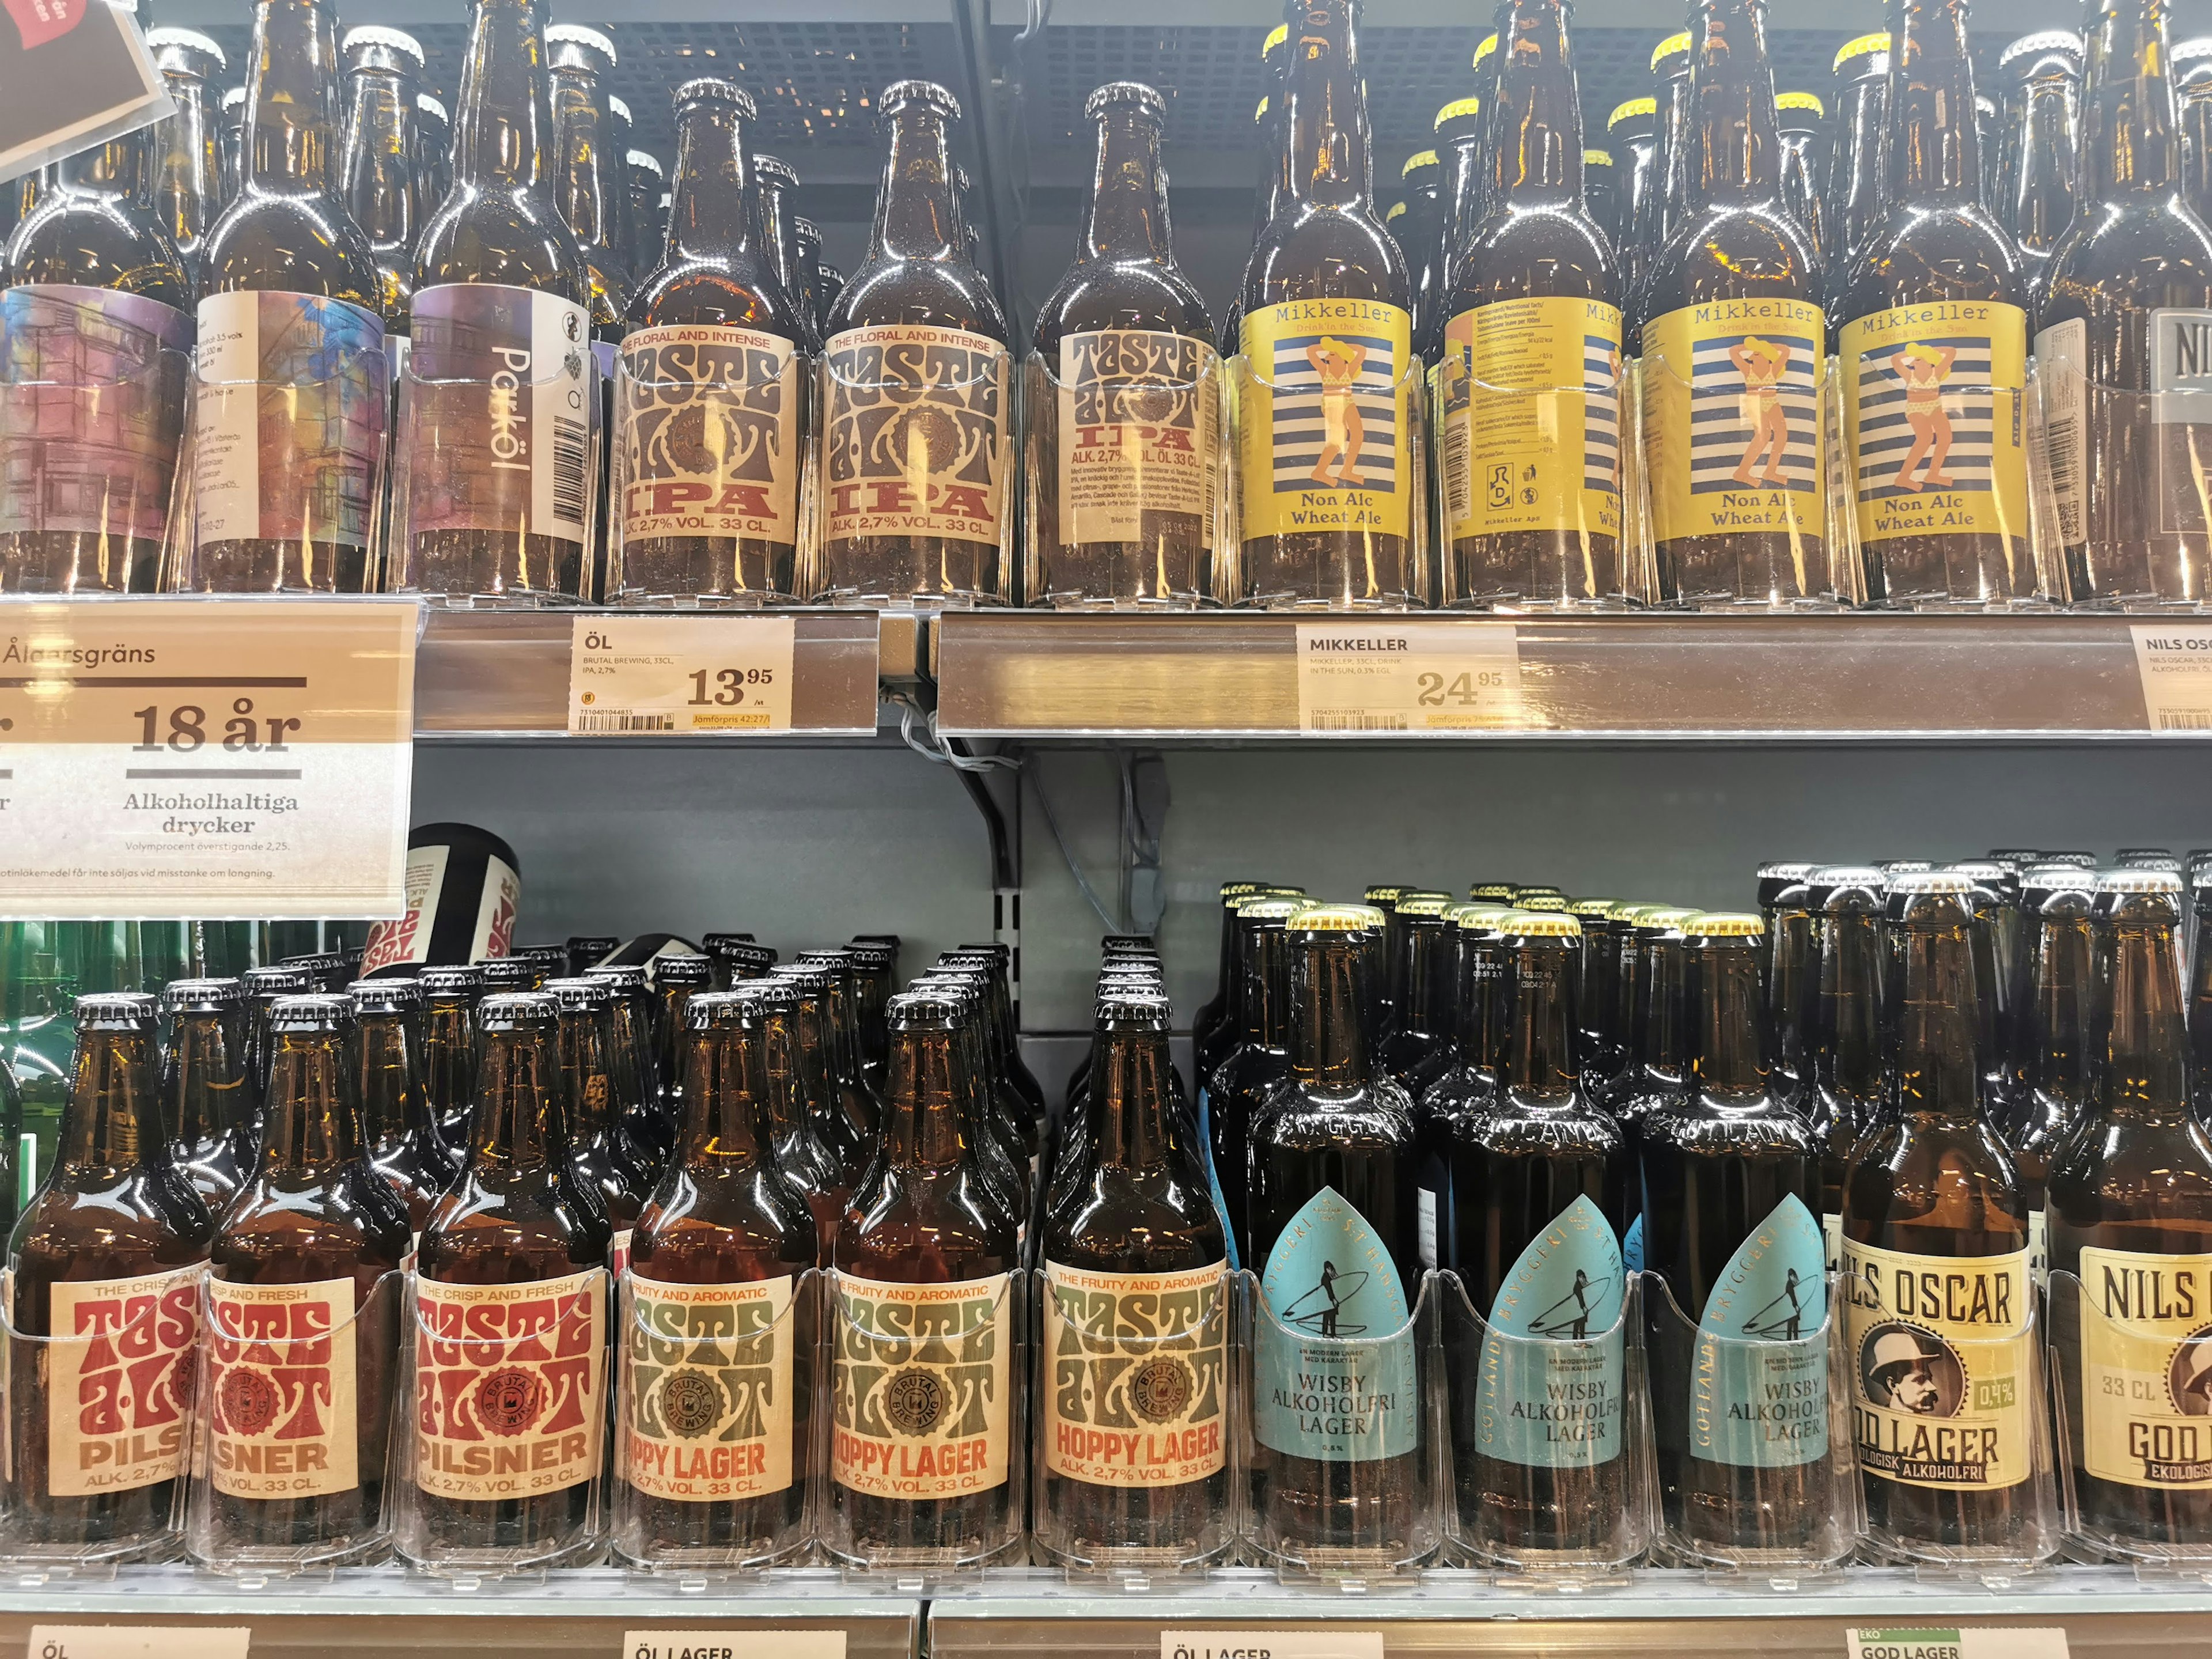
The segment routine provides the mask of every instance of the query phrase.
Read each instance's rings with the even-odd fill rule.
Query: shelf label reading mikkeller
[[[1442,402],[1445,501],[1453,539],[1531,531],[1617,537],[1620,529],[1621,319],[1618,307],[1592,299],[1532,298],[1492,302],[1462,313],[1449,323],[1438,385]]]
[[[2033,1287],[2029,1251],[1984,1257],[1929,1257],[1883,1250],[1845,1238],[1844,1297],[1857,1457],[1863,1470],[1891,1481],[1923,1487],[1978,1490],[2006,1488],[2027,1480],[2032,1469],[2031,1373],[2039,1361],[2031,1325]]]
[[[592,1480],[600,1466],[606,1340],[606,1274],[592,1269],[559,1279],[531,1283],[477,1285],[416,1279],[416,1484],[434,1496],[469,1500],[517,1498],[543,1495]]]
[[[1204,342],[1164,331],[1112,330],[1064,336],[1057,364],[1059,542],[1069,544],[1140,541],[1146,512],[1187,514],[1199,520],[1200,545],[1210,546],[1218,452],[1218,385],[1215,352]]]
[[[182,1473],[185,1416],[192,1384],[190,1366],[198,1329],[199,1284],[204,1263],[125,1279],[57,1282],[51,1287],[50,1342],[43,1345],[47,1376],[48,1494],[58,1498],[89,1497],[132,1490],[175,1478]]]
[[[836,1291],[833,1469],[836,1480],[854,1492],[882,1498],[919,1500],[967,1495],[997,1488],[1009,1478],[1012,1373],[1009,1274],[937,1285],[881,1282],[840,1273]]]
[[[1580,1195],[1523,1249],[1490,1308],[1477,1378],[1474,1446],[1486,1455],[1519,1465],[1548,1468],[1590,1468],[1611,1462],[1621,1450],[1626,1328],[1622,1317],[1626,1277],[1618,1240],[1610,1222],[1586,1195]]]
[[[737,538],[796,544],[802,363],[791,340],[729,326],[669,326],[635,331],[623,342],[619,421],[622,531],[626,538]]]
[[[884,325],[848,330],[828,344],[824,465],[827,539],[836,541],[872,537],[928,537],[999,544],[1006,506],[1009,412],[1007,352],[995,339],[960,330],[917,325]]]
[[[1713,301],[1678,308],[1650,322],[1644,330],[1644,390],[1656,539],[1662,543],[1693,537],[1780,532],[1818,539],[1824,534],[1820,395],[1824,371],[1825,321],[1820,306],[1788,298]]]
[[[351,1492],[359,1485],[354,1281],[349,1279],[269,1285],[210,1280],[208,1423],[213,1484],[228,1496],[252,1498],[318,1496]]]
[[[1226,1373],[1226,1261],[1180,1273],[1114,1274],[1047,1263],[1043,1358],[1045,1451],[1048,1467],[1056,1474],[1096,1485],[1164,1487],[1205,1479],[1224,1468]]]
[[[622,1342],[628,1371],[621,1452],[623,1479],[648,1497],[688,1503],[756,1498],[785,1491],[793,1481],[793,1281],[788,1276],[750,1283],[693,1285],[663,1282],[630,1275],[631,1303]]]
[[[2027,483],[2025,430],[2026,319],[2020,307],[1990,302],[1944,302],[1884,310],[1845,325],[1840,333],[1848,450],[1856,470],[1856,509],[1861,536],[1869,541],[1955,533],[2025,538],[2027,532]]]
[[[1699,1320],[1691,1377],[1689,1444],[1693,1455],[1711,1462],[1747,1468],[1791,1468],[1824,1457],[1828,1452],[1829,1382],[1825,1232],[1807,1206],[1794,1194],[1784,1198],[1741,1243],[1710,1291]]]
[[[1241,392],[1243,540],[1313,532],[1407,535],[1413,486],[1413,416],[1426,380],[1411,351],[1409,313],[1386,302],[1324,299],[1282,302],[1249,312],[1242,321],[1242,346],[1248,363]]]
[[[1256,1435],[1263,1444],[1290,1455],[1328,1462],[1368,1462],[1411,1453],[1419,1445],[1420,1401],[1417,1392],[1417,1358],[1404,1287],[1395,1259],[1365,1218],[1335,1190],[1325,1186],[1292,1218],[1269,1250],[1262,1278],[1254,1366]]]
[[[2141,1488],[2212,1488],[2212,1255],[2123,1252],[2084,1247],[2080,1259],[2081,1466],[2097,1478]]]

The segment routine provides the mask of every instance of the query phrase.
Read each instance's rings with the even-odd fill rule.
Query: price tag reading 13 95
[[[574,619],[571,657],[568,732],[579,735],[685,735],[788,732],[792,726],[795,623],[789,617],[688,616],[580,617]]]
[[[1520,728],[1525,722],[1516,631],[1510,623],[1361,621],[1338,623],[1300,623],[1296,627],[1300,731],[1309,733],[1409,733]]]

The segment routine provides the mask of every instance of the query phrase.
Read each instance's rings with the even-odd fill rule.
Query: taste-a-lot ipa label
[[[476,1285],[416,1279],[416,1483],[435,1496],[469,1500],[540,1496],[593,1479],[599,1469],[605,1418],[606,1273],[594,1269],[558,1279],[523,1284]]]
[[[1205,1479],[1224,1467],[1227,1263],[1180,1273],[1114,1274],[1048,1263],[1044,1328],[1044,1430],[1047,1464],[1054,1473],[1095,1485],[1161,1487]]]
[[[1006,506],[1009,416],[1007,350],[997,340],[961,330],[915,325],[884,325],[849,330],[835,337],[826,348],[825,495],[827,538],[833,541],[884,536],[922,536],[996,544],[1000,540]]]
[[[1059,538],[1063,544],[1139,541],[1146,512],[1176,514],[1197,519],[1201,545],[1210,545],[1218,450],[1218,383],[1214,350],[1206,343],[1169,332],[1113,329],[1064,336],[1057,364]]]
[[[793,342],[754,331],[726,326],[671,326],[635,331],[622,343],[620,523],[629,538],[743,538],[789,544],[796,541],[802,367]]]
[[[46,1369],[48,1490],[52,1498],[77,1498],[129,1491],[174,1478],[181,1474],[193,1349],[198,1333],[199,1285],[204,1263],[125,1279],[58,1282],[51,1286],[50,1341],[41,1357]]]
[[[2212,1489],[2212,1255],[2153,1254],[2083,1248],[2080,1257],[2081,1466],[2099,1479],[2153,1489]]]
[[[269,1285],[210,1279],[207,1341],[211,1395],[205,1423],[212,1442],[208,1451],[215,1486],[229,1496],[256,1498],[325,1495],[353,1491],[359,1484],[354,1280],[348,1279]]]
[[[925,1499],[970,1494],[995,1488],[1007,1480],[1010,1458],[1011,1321],[1008,1274],[930,1285],[877,1281],[841,1273],[837,1278],[834,1375],[833,1472],[839,1485],[881,1498]]]
[[[1284,301],[1249,312],[1243,320],[1242,344],[1247,364],[1240,394],[1243,539],[1322,532],[1407,535],[1413,488],[1412,412],[1425,383],[1410,349],[1410,319],[1404,308],[1356,299]]]
[[[746,1283],[690,1285],[630,1275],[629,1315],[622,1334],[625,1374],[622,1474],[632,1486],[651,1497],[691,1503],[751,1498],[785,1491],[793,1480],[793,1281],[789,1277]]]

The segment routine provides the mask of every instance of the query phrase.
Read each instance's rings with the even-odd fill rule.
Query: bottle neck
[[[454,130],[453,168],[455,182],[520,190],[538,185],[545,176],[546,139],[550,130],[538,0],[477,0]]]
[[[667,237],[668,251],[678,257],[726,258],[759,253],[754,244],[755,225],[747,204],[754,199],[756,181],[741,116],[736,106],[717,101],[696,106],[686,112],[680,129]],[[764,216],[769,210],[770,191],[764,184],[757,191]],[[768,249],[773,256],[775,243],[769,239]]]
[[[343,195],[349,210],[374,246],[412,248],[417,230],[413,172],[415,135],[412,84],[397,73],[380,69],[355,71],[343,162]]]
[[[363,1155],[359,1105],[352,1092],[344,1035],[334,1032],[286,1033],[278,1036],[273,1052],[269,1107],[263,1133],[260,1172],[264,1176],[324,1173]]]
[[[1830,915],[1823,933],[1819,1018],[1814,1026],[1820,1076],[1830,1087],[1857,1095],[1875,1093],[1882,1073],[1881,976],[1882,949],[1878,918],[1867,915]]]
[[[1279,1053],[1287,1050],[1291,1022],[1289,989],[1291,949],[1287,934],[1279,927],[1261,929],[1248,940],[1244,981],[1254,1013],[1249,1029],[1254,1043]]]
[[[165,226],[173,234],[197,236],[220,207],[219,169],[206,125],[204,82],[193,76],[172,76],[167,86],[176,105],[175,113],[158,128],[160,151],[154,167],[157,198],[166,204]]]
[[[56,176],[62,187],[80,192],[136,202],[141,198],[145,173],[146,131],[142,130],[120,136],[69,156],[57,164]]]
[[[151,1038],[144,1033],[102,1030],[82,1033],[78,1039],[69,1100],[57,1138],[56,1164],[88,1172],[137,1167],[162,1157],[161,1115],[155,1093]]]
[[[1708,943],[1689,951],[1691,993],[1695,1011],[1690,1068],[1694,1087],[1701,1095],[1723,1099],[1761,1097],[1767,1089],[1771,1047],[1758,951],[1739,945]]]
[[[189,1151],[228,1134],[235,1120],[234,1103],[243,1083],[243,1075],[222,1015],[216,1012],[179,1014],[176,1017],[164,1062],[167,1080],[161,1095],[175,1117],[171,1129],[178,1143]]]
[[[2079,98],[2076,86],[2062,76],[2032,84],[2021,105],[2017,172],[2012,181],[2011,216],[2022,246],[2050,250],[2070,222],[2075,204],[2078,161]]]
[[[1891,68],[1888,95],[1891,133],[1887,145],[1890,200],[1899,204],[1977,206],[1981,201],[1981,165],[1972,68],[1966,35],[1966,0],[1906,0]]]
[[[1902,950],[1901,985],[1897,1004],[1898,1050],[1893,1073],[1896,1109],[1900,1116],[1966,1127],[1974,1123],[1981,1111],[1978,1038],[1978,991],[1969,927],[1917,927],[1905,929]]]
[[[1287,149],[1284,206],[1305,203],[1340,208],[1364,208],[1371,192],[1370,143],[1364,94],[1357,53],[1357,0],[1303,0],[1291,25],[1285,90]]]
[[[603,1010],[574,1010],[560,1015],[558,1034],[561,1066],[566,1086],[567,1129],[578,1146],[590,1144],[609,1134],[615,1127],[611,1017]]]
[[[1172,258],[1159,187],[1159,123],[1146,112],[1131,104],[1109,106],[1098,117],[1098,143],[1092,187],[1078,241],[1080,257],[1090,258],[1141,258],[1164,263]]]
[[[551,71],[551,110],[556,150],[557,204],[581,246],[604,253],[614,252],[617,194],[627,183],[615,170],[608,143],[609,118],[598,76],[585,69],[566,67]]]
[[[758,1164],[766,1158],[775,1122],[764,1031],[757,1028],[723,1026],[687,1034],[684,1058],[686,1133],[684,1161],[693,1168]]]
[[[1449,1036],[1453,1025],[1455,974],[1448,947],[1449,937],[1440,923],[1415,922],[1407,924],[1407,946],[1398,1025],[1401,1030],[1425,1036],[1443,1037]]]
[[[337,132],[335,102],[337,72],[335,23],[321,0],[257,0],[252,47],[256,66],[246,100],[244,154],[248,185],[284,194],[330,189]]]
[[[889,1098],[883,1129],[881,1156],[884,1167],[931,1174],[951,1173],[969,1157],[963,1124],[969,1110],[969,1081],[956,1055],[956,1033],[944,1028],[893,1032],[889,1059]]]
[[[1565,0],[1515,0],[1509,22],[1500,35],[1501,69],[1498,78],[1498,114],[1493,132],[1503,141],[1492,155],[1491,198],[1500,203],[1580,206],[1583,187],[1583,128],[1577,81],[1565,27]]]
[[[1365,1024],[1371,1004],[1364,945],[1347,937],[1340,942],[1301,943],[1293,948],[1291,972],[1291,1026],[1289,1046],[1290,1062],[1299,1084],[1310,1089],[1350,1091],[1365,1087],[1370,1079],[1369,1035]]]
[[[2145,1122],[2180,1122],[2189,1117],[2188,1041],[2181,997],[2173,928],[2160,924],[2122,924],[2113,927],[2107,955],[2110,1014],[2100,1079],[2101,1107],[2107,1116]]]
[[[431,1127],[413,1036],[406,1015],[395,1012],[365,1015],[360,1019],[356,1041],[359,1056],[360,1106],[362,1133],[369,1147],[382,1147],[428,1133]]]
[[[952,187],[945,117],[926,103],[915,102],[901,106],[892,118],[889,152],[872,232],[870,256],[942,260],[963,258],[957,203]]]
[[[1137,1171],[1158,1170],[1166,1164],[1171,1145],[1166,1108],[1171,1093],[1170,1059],[1165,1032],[1149,1030],[1116,1030],[1100,1034],[1093,1047],[1091,1092],[1097,1162]]]
[[[2087,29],[2080,183],[2082,192],[2091,202],[2171,188],[2181,171],[2181,141],[2168,71],[2166,0],[2100,0],[2093,10]]]
[[[1764,0],[1704,0],[1692,22],[1692,53],[1690,77],[1688,179],[1691,207],[1771,203],[1779,196],[1780,154],[1772,72],[1765,47]]]
[[[1680,1081],[1686,1073],[1686,1024],[1687,1004],[1686,946],[1679,939],[1660,939],[1639,945],[1644,964],[1637,1025],[1637,1054],[1641,1070],[1649,1080],[1663,1083]]]
[[[469,1162],[473,1170],[522,1172],[545,1169],[567,1146],[557,1104],[559,1083],[551,1032],[526,1030],[484,1032],[479,1057]]]
[[[1576,954],[1564,941],[1531,940],[1513,948],[1512,1012],[1507,1082],[1517,1101],[1536,1104],[1564,1105],[1574,1098],[1580,1079],[1574,1034],[1578,991]]]

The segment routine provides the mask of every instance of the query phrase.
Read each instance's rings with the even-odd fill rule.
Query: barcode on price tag
[[[723,734],[787,732],[792,729],[795,623],[790,617],[719,616],[578,617],[573,623],[568,732],[576,735]]]
[[[1300,730],[1309,734],[1412,733],[1518,728],[1526,725],[1516,631],[1512,623],[1430,621],[1361,622],[1296,624]]]
[[[1917,1628],[1850,1629],[1846,1631],[1848,1659],[2069,1659],[2066,1632],[2061,1628]]]
[[[2174,625],[2138,625],[2131,630],[2149,730],[2161,732],[2212,732],[2212,626]]]

